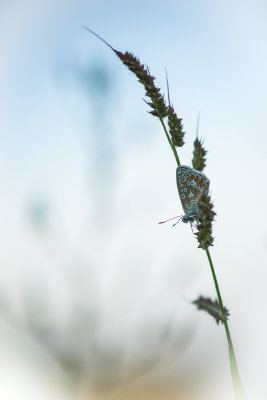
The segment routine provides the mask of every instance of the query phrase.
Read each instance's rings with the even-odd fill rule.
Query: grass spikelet
[[[173,107],[169,105],[168,110],[168,120],[169,132],[174,146],[178,147],[182,147],[184,144],[184,137],[185,133],[183,131],[182,119],[177,117]]]
[[[195,234],[199,243],[198,247],[207,250],[209,246],[212,246],[214,239],[212,235],[212,223],[216,214],[213,210],[213,205],[211,201],[210,196],[203,194],[200,199],[198,203],[199,213],[199,224],[197,224],[197,231]]]
[[[203,171],[206,165],[206,157],[207,151],[203,146],[203,141],[198,139],[198,137],[197,137],[194,142],[194,147],[192,164],[193,168],[199,171]]]
[[[131,72],[135,74],[139,81],[144,87],[146,92],[145,95],[150,98],[151,102],[146,102],[152,109],[151,114],[158,117],[159,112],[162,118],[166,117],[168,114],[168,108],[165,103],[164,96],[160,94],[160,89],[156,87],[154,81],[155,77],[151,75],[148,67],[143,65],[138,58],[131,53],[127,51],[124,53],[115,49],[107,42],[101,37],[89,28],[83,27],[99,39],[109,47],[119,58],[123,63]]]
[[[205,311],[214,318],[217,324],[219,324],[219,322],[224,323],[228,318],[230,314],[229,310],[225,307],[224,308],[224,315],[223,315],[218,301],[216,300],[211,300],[211,299],[207,297],[199,296],[198,299],[194,300],[192,303],[196,305],[199,310],[203,310]]]

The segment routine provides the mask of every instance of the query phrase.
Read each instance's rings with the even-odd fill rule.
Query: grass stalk
[[[209,250],[210,249],[206,249],[206,254],[209,262],[216,291],[218,300],[223,318],[223,322],[225,329],[227,339],[228,343],[229,355],[234,391],[236,400],[247,400],[247,397],[239,374],[238,367],[236,359],[233,345],[230,332],[229,326],[227,320],[227,316],[226,316],[217,278],[212,260]],[[170,138],[163,119],[159,111],[154,103],[155,110],[157,111],[158,117],[161,123],[165,133],[168,141],[171,147],[178,165],[181,165],[177,151]]]
[[[155,78],[150,74],[149,69],[140,63],[139,59],[129,52],[122,53],[114,49],[110,44],[89,28],[83,27],[88,31],[94,35],[109,47],[121,60],[128,69],[136,75],[140,83],[145,87],[146,95],[153,102],[147,103],[153,110],[149,113],[158,117],[160,121],[168,141],[176,160],[178,166],[181,165],[176,146],[181,147],[184,143],[183,138],[184,134],[182,128],[181,119],[178,118],[169,102],[169,107],[166,107],[164,98],[160,93],[160,89],[155,86],[154,81]],[[226,314],[223,304],[217,279],[208,246],[212,243],[213,239],[210,235],[209,244],[203,243],[199,246],[205,249],[211,270],[222,317],[222,321],[224,325],[228,343],[230,364],[231,368],[234,391],[236,400],[245,400],[247,399],[240,377],[234,351]],[[195,161],[198,164],[192,166],[200,171],[204,170],[206,150],[202,148],[202,143],[198,140],[195,147],[196,154]],[[170,117],[169,122],[170,131],[167,130],[164,119],[167,115]],[[212,210],[213,205],[209,203],[209,212],[211,216],[210,223],[215,214]],[[211,224],[207,234],[211,234]],[[198,117],[197,131],[198,133],[199,117]]]
[[[206,249],[206,253],[210,266],[217,295],[222,315],[223,315],[223,322],[227,338],[229,351],[229,356],[232,376],[233,384],[236,400],[246,400],[247,398],[245,392],[239,373],[237,364],[233,345],[229,328],[226,315],[225,314],[223,303],[220,291],[218,282],[213,264],[209,249]]]
[[[178,166],[180,166],[181,165],[179,157],[175,147],[173,144],[168,132],[165,124],[160,112],[159,111],[154,100],[153,99],[153,103],[159,119],[161,123],[166,136],[170,146],[171,146],[173,152]]]

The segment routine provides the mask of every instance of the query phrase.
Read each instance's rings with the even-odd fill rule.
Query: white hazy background
[[[198,111],[200,114],[200,136],[204,138],[208,152],[206,173],[211,180],[211,193],[217,215],[214,227],[215,244],[211,251],[225,304],[231,310],[230,327],[240,371],[249,399],[266,399],[267,341],[266,305],[267,301],[266,149],[267,145],[267,2],[262,0],[236,1],[92,1],[2,1],[0,5],[0,200],[1,273],[0,278],[0,397],[4,399],[160,399],[207,400],[234,399],[224,329],[203,312],[198,312],[190,302],[201,294],[215,298],[215,290],[205,253],[198,248],[189,226],[179,223],[174,229],[170,224],[158,225],[159,221],[182,213],[175,181],[176,163],[158,120],[147,113],[143,88],[109,48],[81,27],[86,25],[104,37],[115,49],[132,52],[148,65],[159,87],[166,92],[165,67],[168,72],[171,100],[179,117],[183,118],[187,144],[178,152],[182,163],[190,165]]]

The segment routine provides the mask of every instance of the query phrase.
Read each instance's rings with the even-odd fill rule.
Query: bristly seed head
[[[169,104],[168,111],[168,120],[169,132],[174,146],[178,147],[182,147],[184,144],[184,137],[185,133],[183,131],[182,119],[177,117],[173,107]]]
[[[183,139],[184,133],[182,130],[182,120],[177,117],[172,106],[167,106],[165,102],[164,97],[160,92],[160,89],[155,86],[155,77],[150,74],[149,68],[144,66],[136,56],[131,53],[127,51],[124,53],[115,49],[107,42],[101,37],[89,28],[83,27],[90,32],[107,45],[120,59],[129,70],[135,74],[139,81],[145,88],[146,92],[145,95],[152,101],[146,102],[153,110],[149,112],[154,116],[164,118],[168,116],[168,122],[172,139],[174,146],[181,147],[184,143]]]
[[[212,246],[214,239],[212,235],[212,223],[216,214],[213,210],[213,205],[211,201],[210,196],[203,194],[198,202],[199,219],[199,223],[197,225],[197,231],[195,234],[199,243],[198,247],[207,250],[209,246]]]
[[[144,86],[146,91],[145,95],[153,101],[147,103],[152,109],[151,114],[158,117],[158,111],[162,118],[166,117],[168,113],[168,108],[165,103],[164,96],[160,94],[160,89],[156,87],[154,83],[155,77],[151,75],[149,69],[140,63],[139,59],[131,53],[127,52],[123,53],[119,51],[112,49],[120,59],[128,68],[132,72],[136,75],[140,83]]]
[[[224,308],[224,315],[222,315],[222,312],[219,304],[217,300],[212,301],[210,298],[206,298],[202,296],[198,296],[200,297],[191,303],[196,305],[199,310],[204,310],[209,314],[215,319],[217,324],[219,324],[219,322],[224,323],[228,318],[230,314],[229,310],[225,307]]]
[[[194,148],[192,164],[193,168],[199,171],[203,171],[206,165],[206,157],[207,151],[203,146],[203,141],[199,140],[198,137],[197,137],[194,142]]]

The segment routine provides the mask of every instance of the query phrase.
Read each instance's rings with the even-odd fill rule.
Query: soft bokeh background
[[[267,4],[265,0],[185,1],[66,1],[0,0],[0,173],[0,234],[1,238],[0,313],[0,396],[4,399],[63,399],[143,399],[208,400],[233,399],[233,395],[225,334],[208,315],[198,311],[189,303],[200,294],[215,297],[215,292],[207,260],[203,251],[198,250],[189,226],[180,223],[173,229],[170,224],[158,225],[158,221],[182,213],[175,181],[176,164],[158,121],[147,113],[143,89],[109,49],[81,27],[86,25],[100,34],[117,49],[131,51],[147,64],[166,94],[165,67],[168,71],[171,98],[178,115],[183,118],[187,143],[179,152],[182,163],[190,165],[198,111],[200,114],[200,133],[209,152],[206,173],[211,181],[211,192],[217,214],[214,230],[216,239],[212,253],[225,303],[231,311],[230,326],[242,378],[250,399],[266,399],[267,341],[266,307],[267,303],[266,149],[267,145]]]

